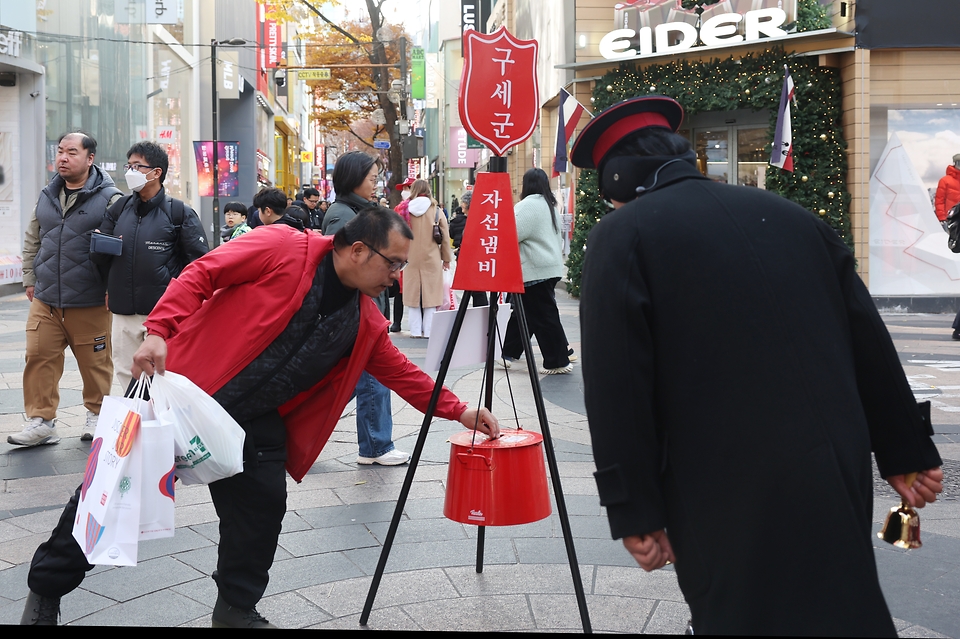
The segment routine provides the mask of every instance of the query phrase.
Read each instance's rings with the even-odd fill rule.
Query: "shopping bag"
[[[159,420],[144,420],[141,424],[141,447],[142,481],[139,540],[157,539],[174,536],[175,498],[174,438],[172,425],[168,424],[161,424]]]
[[[162,425],[168,425],[172,428],[174,439],[174,473],[185,485],[206,484],[238,474],[243,471],[243,448],[245,433],[236,421],[209,395],[184,376],[168,371],[162,375],[155,375],[151,387],[151,394],[157,418]]]
[[[456,310],[456,306],[457,302],[452,287],[454,275],[453,269],[450,269],[443,271],[443,301],[439,310]]]
[[[144,384],[138,383],[135,398],[104,396],[81,487],[81,493],[72,533],[90,564],[133,566],[137,561],[137,544],[139,539],[142,481],[142,450],[140,433],[143,420],[155,420],[149,401],[143,399]]]

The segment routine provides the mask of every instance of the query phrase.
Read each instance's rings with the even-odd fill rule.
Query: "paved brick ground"
[[[450,436],[460,425],[436,420],[431,429],[368,625],[371,630],[581,631],[581,623],[558,516],[521,526],[486,529],[485,566],[481,575],[474,570],[477,528],[449,521],[442,515]],[[258,609],[280,627],[360,629],[359,619],[407,467],[358,467],[354,413],[352,404],[311,472],[300,485],[288,480],[288,508],[268,590]],[[26,570],[35,548],[50,532],[64,503],[79,483],[89,445],[78,441],[84,419],[75,360],[68,355],[59,416],[60,445],[21,450],[5,444],[6,434],[19,431],[23,416],[21,385],[27,303],[23,294],[0,299],[0,623],[17,623],[26,593]],[[592,476],[594,470],[583,401],[579,364],[572,375],[540,378],[590,617],[595,632],[681,634],[690,616],[671,569],[643,573],[610,534]],[[178,487],[176,537],[142,543],[137,568],[95,568],[79,588],[62,600],[62,621],[73,625],[208,626],[216,591],[210,575],[216,564],[217,519],[205,487]],[[953,482],[943,501],[922,512],[924,549],[905,553],[877,541],[877,559],[884,587],[901,636],[960,636],[960,493]],[[960,343],[949,340],[951,316],[885,314],[917,394],[933,400],[938,443],[950,469],[960,468]],[[507,426],[516,417],[525,428],[538,430],[535,408],[524,369],[510,371],[510,385],[503,370],[496,371],[494,410]],[[423,416],[394,395],[394,436],[399,449],[412,451]],[[446,384],[468,401],[475,404],[482,384],[482,370],[460,368],[449,373]],[[580,353],[577,302],[558,290],[558,302],[571,345]],[[395,343],[414,361],[422,363],[428,342],[394,334]],[[895,499],[878,483],[875,516],[878,526]]]

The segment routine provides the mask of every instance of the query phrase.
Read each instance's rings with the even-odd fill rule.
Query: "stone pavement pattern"
[[[581,631],[581,623],[558,516],[521,526],[487,528],[483,574],[474,571],[477,527],[452,522],[442,516],[450,437],[461,425],[437,419],[432,425],[367,627],[376,630],[481,631]],[[359,618],[408,467],[358,466],[355,420],[351,403],[317,463],[299,485],[288,479],[288,506],[269,588],[257,609],[279,627],[359,629]],[[58,423],[61,444],[24,450],[5,444],[7,434],[18,432],[24,417],[21,388],[27,301],[22,294],[0,299],[0,623],[18,623],[26,594],[26,572],[35,548],[50,534],[64,504],[79,483],[90,445],[79,441],[84,419],[76,362],[68,352]],[[540,378],[593,631],[621,633],[682,634],[690,614],[670,568],[644,573],[610,534],[592,475],[594,469],[582,396],[579,364],[572,375]],[[129,568],[96,567],[77,590],[62,599],[62,622],[74,625],[208,626],[217,589],[209,575],[216,566],[217,518],[205,486],[177,486],[177,536],[141,543],[138,567]],[[922,511],[924,549],[907,553],[877,541],[875,545],[881,578],[901,636],[960,636],[960,504],[955,472],[943,501]],[[885,315],[918,396],[933,400],[938,442],[949,472],[960,468],[960,343],[949,340],[951,316]],[[505,427],[515,424],[511,391],[522,427],[540,430],[525,367],[496,373],[494,410]],[[423,416],[394,395],[394,438],[399,449],[412,452]],[[445,383],[466,401],[476,404],[482,384],[482,370],[451,370]],[[577,302],[558,290],[562,319],[572,346],[580,353]],[[397,333],[393,341],[414,361],[422,364],[428,343]],[[874,517],[879,524],[896,499],[879,483]]]

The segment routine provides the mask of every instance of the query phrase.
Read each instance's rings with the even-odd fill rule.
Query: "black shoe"
[[[277,628],[257,612],[256,608],[244,609],[232,606],[223,600],[219,594],[212,615],[212,628],[241,628],[262,629]]]
[[[389,332],[393,333],[397,333],[401,331],[401,326],[398,324],[394,324],[390,326],[389,331]]]
[[[952,334],[952,339],[960,341],[960,331],[955,330]]]
[[[57,626],[60,613],[60,598],[44,597],[35,593],[30,591],[25,603],[24,611],[21,620],[21,625],[48,625]]]
[[[85,433],[87,432],[81,434],[80,441],[88,442],[93,440],[93,435],[90,433]]]

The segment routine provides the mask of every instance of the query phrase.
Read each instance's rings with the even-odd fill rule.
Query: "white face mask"
[[[127,186],[134,192],[139,192],[149,181],[144,174],[135,170],[131,169],[124,174],[124,175]]]
[[[401,196],[402,200],[408,200],[410,197],[410,191],[405,189],[401,191]]]

